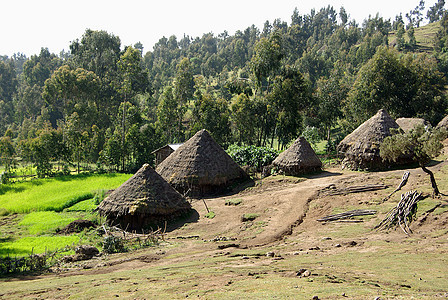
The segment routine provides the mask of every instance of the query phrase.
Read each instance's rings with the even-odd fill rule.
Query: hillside
[[[435,22],[416,28],[414,33],[416,40],[417,44],[417,48],[412,51],[419,52],[423,52],[432,53],[434,50],[434,46],[436,39],[437,33],[441,27],[440,22]],[[397,36],[396,38],[397,31],[395,30],[389,33],[388,39],[390,44],[392,43],[395,44]],[[407,34],[405,34],[405,41],[409,43],[409,38]]]
[[[146,298],[169,299],[191,298],[214,299],[242,298],[251,299],[286,297],[309,299],[316,295],[319,299],[372,299],[378,297],[390,299],[414,297],[420,299],[446,298],[446,284],[448,277],[448,229],[448,209],[446,198],[432,199],[429,195],[431,190],[428,178],[420,169],[410,169],[410,178],[402,193],[415,189],[423,192],[426,198],[419,203],[416,221],[411,224],[412,234],[406,235],[399,227],[389,231],[376,231],[372,230],[399,201],[398,193],[383,204],[381,200],[397,186],[404,170],[369,173],[342,171],[338,168],[329,168],[324,173],[304,178],[282,177],[268,177],[254,187],[231,196],[206,199],[207,207],[215,213],[214,219],[206,218],[207,211],[202,200],[194,200],[192,204],[198,215],[178,229],[166,233],[164,240],[156,247],[123,254],[106,255],[84,262],[63,264],[53,269],[53,274],[0,279],[0,297],[11,299],[38,297],[43,298],[110,298],[114,297],[138,299]],[[378,214],[346,221],[323,223],[316,221],[324,216],[354,209],[374,209]],[[388,189],[342,195],[327,195],[329,190],[367,184],[384,184]],[[448,190],[448,163],[444,160],[437,160],[432,167],[442,191]],[[241,216],[249,213],[257,217],[252,221],[242,221]],[[227,200],[238,200],[239,205],[224,205]]]

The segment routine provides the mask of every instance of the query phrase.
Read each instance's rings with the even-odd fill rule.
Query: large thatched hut
[[[341,141],[337,148],[339,153],[344,155],[343,166],[354,170],[361,169],[372,170],[385,169],[393,163],[387,161],[383,161],[380,155],[380,145],[384,139],[392,134],[391,130],[395,129],[399,130],[399,126],[385,110],[381,109],[372,117],[361,125]],[[409,158],[403,157],[397,161],[397,164],[409,162]]]
[[[398,118],[396,121],[396,122],[404,132],[409,132],[413,129],[420,125],[426,127],[426,126],[430,126],[430,123],[422,118]]]
[[[168,221],[189,211],[191,207],[184,197],[180,194],[147,164],[145,164],[129,179],[114,191],[105,199],[101,203],[98,207],[99,215],[106,216],[110,224],[118,224],[124,229],[140,229],[150,225],[160,224],[165,221]]]
[[[162,162],[155,170],[169,183],[180,192],[190,195],[197,195],[212,194],[220,192],[226,188],[232,183],[247,178],[247,174],[232,159],[213,139],[205,129],[199,131]]]
[[[272,164],[279,169],[286,175],[299,175],[312,172],[319,171],[322,167],[322,163],[308,142],[304,137],[298,137],[295,141],[288,149],[283,152],[274,160]]]

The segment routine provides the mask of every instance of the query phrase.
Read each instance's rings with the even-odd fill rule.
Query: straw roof
[[[101,203],[98,207],[99,214],[107,217],[112,223],[120,223],[123,227],[127,227],[131,229],[140,228],[148,224],[154,224],[172,218],[190,210],[191,206],[184,198],[147,164],[144,164],[134,175],[114,191],[105,199]]]
[[[199,131],[160,164],[157,166],[156,170],[161,176],[180,192],[192,195],[197,194],[206,194],[219,192],[227,187],[231,183],[248,177],[246,173],[232,159],[213,139],[205,129]]]
[[[438,129],[443,128],[448,129],[448,115],[446,116],[440,121],[436,127],[436,129]]]
[[[272,164],[277,167],[281,170],[287,175],[298,175],[319,170],[323,167],[321,162],[308,142],[304,137],[298,137],[295,141],[288,149],[283,152],[274,160]]]
[[[421,118],[398,118],[396,121],[396,122],[404,132],[408,132],[410,131],[419,125],[426,126],[430,125],[431,124],[427,121]]]
[[[380,156],[380,145],[386,137],[392,135],[391,129],[399,129],[399,126],[384,109],[381,109],[372,117],[361,125],[350,134],[343,139],[338,146],[338,152],[344,155],[343,166],[353,170],[360,169],[382,169],[388,167],[392,163],[383,161]],[[404,163],[404,160],[400,160],[396,163]],[[408,158],[406,162],[410,162]]]

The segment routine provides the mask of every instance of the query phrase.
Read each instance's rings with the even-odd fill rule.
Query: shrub
[[[228,199],[225,201],[225,205],[231,206],[231,205],[235,206],[240,204],[242,203],[242,199],[238,199],[240,198],[236,199]]]
[[[124,244],[124,240],[121,238],[116,236],[110,235],[109,235],[104,238],[103,245],[103,252],[110,254],[112,253],[116,253],[127,252],[127,249]]]
[[[207,213],[204,217],[211,219],[212,219],[217,215],[212,211],[211,211]]]
[[[253,213],[247,213],[243,215],[241,219],[243,221],[241,222],[251,221],[255,220],[258,216],[259,218],[259,214]]]
[[[263,167],[271,164],[274,159],[278,156],[279,152],[271,148],[266,147],[246,146],[239,146],[234,144],[229,147],[227,151],[231,158],[241,166],[248,166],[253,168],[258,171],[262,171]]]

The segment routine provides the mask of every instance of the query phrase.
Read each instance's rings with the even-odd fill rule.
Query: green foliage
[[[430,130],[420,125],[413,130],[407,133],[395,134],[386,138],[380,146],[380,156],[384,159],[395,161],[403,154],[411,154],[419,164],[420,166],[424,166],[429,163],[431,159],[439,155],[443,147],[441,142],[446,136],[446,131],[442,129],[438,129]]]
[[[17,258],[17,257],[13,258],[8,256],[6,257],[0,257],[0,275],[4,275],[21,273],[37,271],[41,271],[47,267],[47,259],[46,255],[42,255],[30,254],[32,255]]]
[[[242,216],[242,221],[244,222],[248,221],[252,221],[259,217],[260,215],[256,213],[247,213]]]
[[[263,167],[271,164],[274,159],[278,156],[279,152],[273,149],[267,147],[245,146],[240,146],[233,144],[227,149],[227,153],[231,156],[231,158],[241,166],[249,166],[257,170],[262,170]]]
[[[104,239],[102,244],[103,250],[103,252],[111,254],[112,253],[118,253],[127,252],[128,250],[124,243],[124,240],[120,237],[112,235],[107,235]]]
[[[354,128],[358,125],[376,113],[379,109],[384,108],[394,117],[410,117],[421,116],[433,122],[441,119],[440,113],[446,109],[446,102],[443,94],[444,84],[443,75],[437,70],[436,61],[432,58],[424,54],[418,55],[401,55],[396,51],[383,47],[378,49],[374,57],[360,69],[355,82],[350,92],[345,105],[345,115]]]
[[[317,128],[313,126],[308,126],[303,130],[302,135],[312,146],[315,151],[316,151],[316,147],[317,143],[321,140],[319,136],[319,133]]]
[[[213,211],[209,211],[208,213],[204,215],[204,217],[209,219],[213,219],[216,215]]]
[[[225,205],[232,206],[236,206],[242,203],[242,199],[238,198],[236,199],[228,199],[225,201]]]
[[[129,174],[106,174],[102,175],[89,175],[69,176],[54,178],[34,180],[32,181],[0,186],[0,207],[12,212],[22,213],[33,211],[61,211],[79,202],[93,197],[93,192],[102,189],[110,189],[118,187],[132,175]]]
[[[194,107],[192,113],[192,122],[190,134],[192,135],[202,129],[206,129],[217,143],[225,147],[230,138],[230,121],[229,117],[230,113],[227,102],[223,99],[212,99],[211,94],[204,94],[201,98],[195,101]]]

